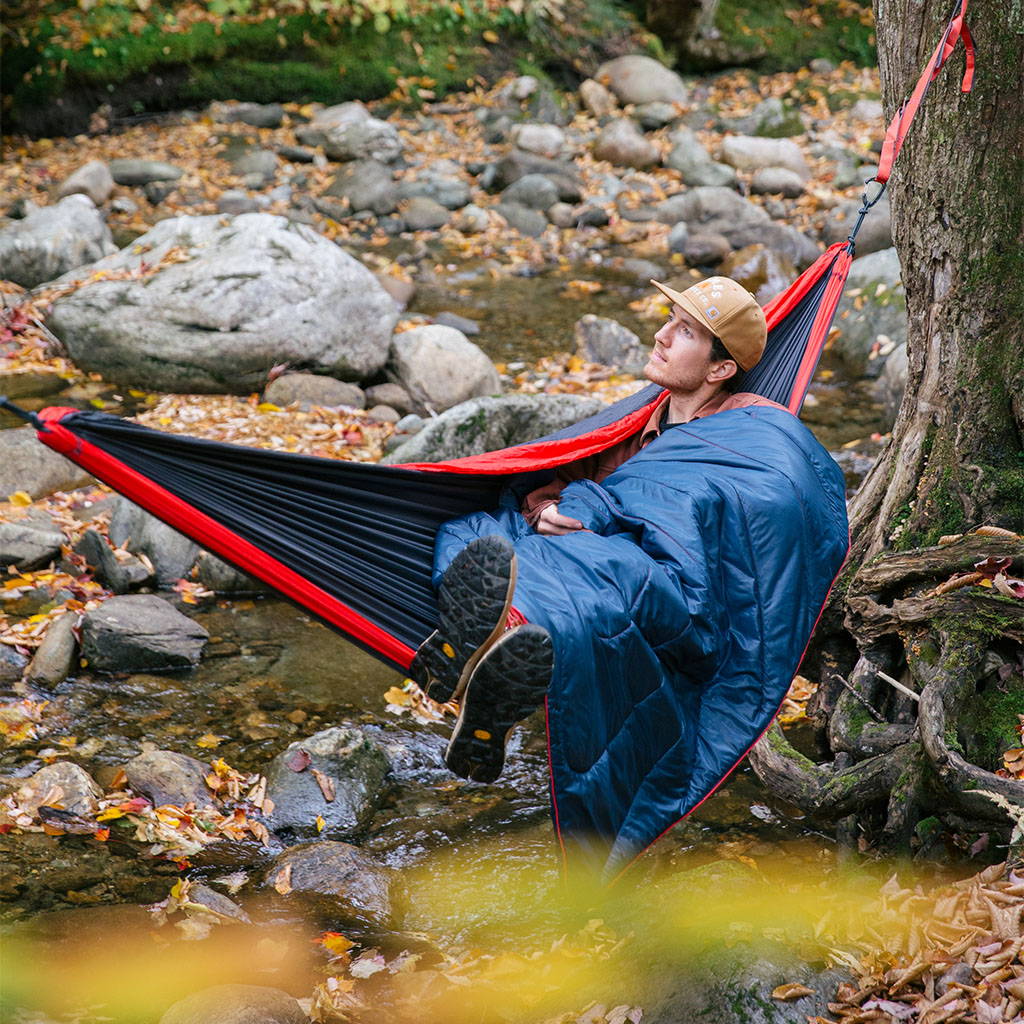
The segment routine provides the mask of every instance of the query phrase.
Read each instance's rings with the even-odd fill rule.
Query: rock
[[[278,128],[283,122],[285,111],[279,103],[263,104],[243,102],[224,102],[214,101],[208,108],[209,115],[218,123],[241,123],[260,128]]]
[[[573,327],[577,354],[586,361],[604,364],[635,375],[640,375],[647,362],[648,353],[638,336],[615,320],[586,313]]]
[[[367,404],[371,406],[384,405],[392,408],[404,415],[412,410],[413,402],[407,391],[399,385],[391,382],[381,384],[372,386],[366,389],[365,396]]]
[[[81,537],[74,547],[74,552],[85,558],[88,571],[98,580],[106,584],[117,594],[123,594],[149,580],[152,575],[151,570],[139,559],[133,556],[122,560],[117,557],[107,541],[98,531],[89,528]]]
[[[257,211],[259,207],[256,201],[244,191],[231,189],[224,192],[219,198],[216,205],[217,212],[234,216]]]
[[[969,986],[973,985],[973,970],[970,964],[962,962],[953,965],[944,972],[937,981],[935,988],[936,996],[940,997],[946,994],[953,985]]]
[[[528,174],[540,174],[552,179],[558,191],[558,199],[572,203],[579,202],[582,197],[582,186],[577,170],[572,163],[552,160],[514,148],[496,163],[491,165],[481,177],[481,184],[489,191],[502,191],[514,182]]]
[[[361,101],[347,101],[342,103],[330,106],[319,110],[314,116],[311,127],[323,130],[341,125],[369,120],[372,116],[366,106]]]
[[[245,152],[232,162],[232,167],[235,174],[242,176],[253,175],[260,178],[263,183],[273,180],[276,173],[278,161],[277,154],[272,151],[263,149],[259,149]]]
[[[475,336],[480,334],[480,326],[478,322],[468,318],[449,312],[443,311],[435,315],[434,319],[434,323],[444,326],[450,327],[460,331],[467,336]]]
[[[797,198],[803,193],[805,184],[801,177],[788,169],[780,167],[767,167],[756,171],[751,180],[751,191],[756,194],[780,194],[787,198]]]
[[[28,681],[34,684],[54,688],[66,679],[72,671],[76,649],[76,642],[74,631],[77,615],[65,614],[50,623],[42,642],[35,652],[26,674]]]
[[[779,97],[769,97],[757,104],[747,116],[728,121],[728,128],[739,135],[774,137],[778,138],[800,134],[806,129],[799,112],[790,107]]]
[[[365,733],[355,728],[333,727],[291,744],[268,764],[263,773],[267,780],[267,796],[274,802],[274,809],[267,819],[268,826],[277,831],[288,831],[298,835],[318,835],[317,816],[324,818],[324,835],[351,836],[365,827],[382,798],[389,764],[383,752]],[[314,770],[333,787],[334,799],[328,800]]]
[[[683,244],[682,253],[686,262],[692,266],[715,266],[728,256],[731,251],[731,247],[727,238],[720,234],[699,232],[688,236]]]
[[[668,249],[670,253],[685,253],[688,240],[689,240],[689,229],[685,222],[680,221],[672,226],[669,232],[667,239]]]
[[[266,873],[263,887],[276,890],[289,899],[300,898],[314,914],[323,920],[352,922],[379,928],[387,928],[392,924],[393,912],[390,891],[396,875],[357,847],[342,842],[320,841],[297,845],[281,854]]]
[[[473,204],[463,207],[451,225],[464,234],[475,234],[487,230],[490,222],[488,212],[482,208]]]
[[[396,410],[389,406],[381,404],[373,406],[367,410],[367,417],[377,422],[382,422],[395,424],[400,420],[401,414]]]
[[[554,124],[537,124],[528,123],[515,126],[511,131],[510,139],[514,146],[523,151],[533,153],[544,157],[555,158],[561,153],[565,145],[565,135],[561,128]]]
[[[154,750],[135,756],[123,765],[131,790],[149,798],[154,806],[172,805],[182,808],[189,802],[200,808],[215,805],[215,799],[204,779],[210,770],[208,765],[192,757],[171,750]]]
[[[856,101],[850,109],[849,114],[851,119],[864,122],[874,122],[880,126],[885,117],[881,101],[875,99],[861,98]]]
[[[575,210],[577,227],[602,227],[608,224],[610,219],[607,211],[600,206],[589,204],[584,204]]]
[[[18,788],[18,797],[20,805],[34,809],[40,806],[56,807],[80,816],[93,816],[98,810],[98,799],[103,792],[85,769],[69,761],[59,761],[41,768]],[[53,791],[59,789],[59,794]]]
[[[426,196],[415,196],[402,204],[400,211],[407,227],[410,231],[435,230],[447,224],[451,216],[449,210],[434,200]]]
[[[125,498],[118,498],[113,510],[108,530],[109,539],[118,547],[127,547],[132,553],[145,555],[154,566],[158,584],[165,587],[170,586],[187,575],[195,563],[199,552],[199,546],[189,538],[180,533]]]
[[[893,349],[905,345],[907,338],[907,320],[905,291],[901,281],[901,269],[896,248],[889,248],[858,257],[852,262],[844,293],[840,301],[835,322],[841,331],[833,343],[833,351],[841,358],[849,373],[855,377],[876,376],[882,371],[883,360],[870,357],[880,335],[887,337]]]
[[[856,238],[856,251],[859,256],[868,255],[893,246],[891,226],[891,216],[888,195],[885,195],[867,214]],[[857,220],[862,203],[858,200],[854,200],[835,207],[823,233],[823,239],[828,245],[844,239],[852,232]]]
[[[552,179],[540,174],[527,174],[515,181],[502,192],[502,204],[515,204],[535,210],[545,211],[558,202],[558,190]]]
[[[150,671],[196,667],[209,636],[204,628],[155,595],[131,595],[111,598],[85,614],[82,625],[82,653],[92,670],[112,672],[127,671]]]
[[[575,209],[571,205],[561,202],[557,202],[550,207],[547,211],[547,215],[550,222],[560,229],[570,229],[577,226],[577,217]]]
[[[139,207],[137,203],[129,197],[123,196],[114,198],[111,202],[110,207],[112,212],[131,216],[138,212]]]
[[[267,584],[237,569],[233,566],[207,551],[201,551],[196,562],[196,577],[202,585],[218,594],[233,594],[231,595],[270,593],[271,589]]]
[[[788,139],[774,139],[751,136],[734,135],[723,137],[720,147],[720,155],[723,162],[739,170],[752,171],[767,167],[780,167],[788,169],[800,177],[801,181],[806,182],[810,179],[810,171],[799,145]]]
[[[537,438],[571,425],[601,410],[604,406],[600,399],[571,395],[523,395],[517,394],[496,398],[479,398],[461,404],[433,419],[411,438],[403,443],[382,460],[384,464],[434,462],[491,451]]]
[[[820,255],[821,249],[812,239],[797,229],[788,225],[769,222],[762,226],[747,225],[729,233],[728,239],[734,248],[740,248],[753,244],[762,244],[789,259],[799,271],[809,266]]]
[[[657,164],[660,160],[660,152],[658,147],[644,137],[633,121],[627,118],[620,118],[610,122],[602,128],[594,144],[594,156],[600,160],[606,160],[617,166],[626,166],[641,169]]]
[[[234,901],[201,882],[193,881],[189,888],[189,901],[209,909],[219,916],[222,920],[235,921],[242,923],[252,923],[249,915]]]
[[[60,556],[64,535],[57,527],[26,519],[0,522],[0,566],[14,565],[19,570],[29,572],[45,567]]]
[[[794,266],[788,258],[761,245],[750,245],[726,257],[718,268],[718,273],[735,280],[754,295],[758,302],[763,305],[790,285],[797,276]]]
[[[883,369],[878,379],[876,398],[883,408],[882,430],[887,431],[891,430],[896,420],[906,386],[908,374],[908,361],[906,344],[904,343],[894,349],[885,360]]]
[[[651,57],[638,54],[633,54],[616,58],[601,65],[594,76],[597,81],[607,86],[620,103],[644,104],[654,102],[679,103],[686,104],[689,99],[688,91],[679,75]]]
[[[379,216],[389,214],[397,208],[399,199],[390,169],[377,160],[358,160],[350,163],[337,173],[322,195],[348,200],[352,212],[368,210]]]
[[[380,371],[386,359],[391,332],[397,316],[390,298],[364,266],[314,230],[281,217],[256,213],[237,216],[227,224],[217,215],[163,219],[128,249],[90,266],[89,271],[137,268],[143,259],[154,266],[172,248],[181,248],[191,258],[166,266],[144,280],[103,280],[91,282],[55,303],[49,323],[79,367],[118,384],[178,392],[246,393],[261,388],[273,363],[292,363],[343,378],[365,379]]]
[[[109,165],[110,172],[116,184],[128,186],[141,186],[151,182],[177,181],[184,173],[182,169],[165,162],[145,159],[119,158],[111,161]]]
[[[658,101],[641,104],[634,109],[633,116],[645,131],[653,131],[668,125],[679,117],[680,110],[675,104]]]
[[[466,206],[470,199],[470,189],[467,183],[450,171],[435,169],[436,164],[414,180],[401,182],[397,187],[397,196],[402,199],[425,196],[449,210],[454,210]],[[437,163],[450,164],[450,160]]]
[[[109,231],[94,203],[88,196],[76,193],[68,196],[54,205],[31,210],[26,217],[0,229],[0,278],[31,288],[91,263],[116,251]]]
[[[101,160],[92,160],[75,170],[60,186],[57,195],[62,198],[72,194],[82,193],[88,196],[96,206],[100,206],[108,200],[116,184],[107,165]]]
[[[29,663],[28,659],[8,645],[0,645],[0,683],[11,684],[20,681]]]
[[[299,146],[282,145],[277,148],[277,154],[284,160],[294,163],[314,163],[316,159],[316,153],[311,149]]]
[[[151,182],[142,186],[143,194],[151,205],[156,206],[162,202],[175,191],[176,185],[172,182]],[[252,187],[260,187],[261,181],[257,181]]]
[[[402,417],[394,426],[393,434],[385,441],[385,450],[388,454],[399,448],[425,426],[426,421],[421,417],[415,414],[409,414]]]
[[[159,1024],[308,1024],[308,1018],[295,998],[280,989],[252,985],[228,984],[203,989],[176,1002],[160,1017]]]
[[[380,284],[391,297],[400,311],[408,307],[416,293],[416,283],[386,273],[376,273],[375,277]]]
[[[276,378],[267,385],[263,395],[263,400],[283,407],[297,402],[301,408],[308,409],[314,405],[328,407],[346,406],[362,410],[365,405],[365,395],[358,386],[329,377],[307,373],[286,373]]]
[[[690,186],[733,186],[736,182],[736,171],[727,165],[716,162],[701,144],[694,133],[686,128],[678,128],[669,136],[672,147],[664,162],[666,166],[676,170],[680,173],[683,183]]]
[[[530,237],[538,237],[542,235],[548,224],[547,218],[543,214],[516,203],[501,203],[493,209],[505,220],[507,224],[522,235]]]
[[[809,69],[816,74],[828,74],[836,70],[836,65],[830,60],[826,58],[813,58],[809,63]]]
[[[386,163],[393,163],[401,154],[404,147],[395,125],[369,116],[364,119],[356,119],[327,127],[324,131],[323,149],[329,159],[340,161],[371,159]]]
[[[86,471],[45,446],[39,440],[33,427],[0,430],[0,499],[24,490],[34,499],[59,491],[67,491],[89,484],[93,479]]]
[[[406,390],[418,408],[439,413],[473,397],[501,393],[500,379],[490,359],[458,330],[440,325],[426,325],[403,332],[394,336],[388,375]]]
[[[615,112],[617,104],[614,94],[604,86],[592,79],[586,79],[580,84],[579,93],[581,101],[586,109],[595,117],[599,119],[611,116]]]

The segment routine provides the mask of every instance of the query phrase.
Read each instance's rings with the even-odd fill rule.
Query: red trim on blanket
[[[788,691],[783,697],[767,725],[708,793],[689,810],[665,829],[633,857],[608,883],[609,887],[614,884],[656,843],[675,827],[690,816],[722,786],[774,723],[788,695]],[[794,669],[794,674],[802,662],[818,624],[828,602],[829,597],[845,565],[850,550],[850,540],[848,535],[848,545],[846,554],[829,587],[800,657]],[[550,763],[550,746],[549,748],[549,765]]]
[[[545,712],[545,726],[550,790],[555,830],[562,856],[562,870],[563,880],[568,880],[568,855],[560,826],[556,789],[551,752],[551,739],[550,716],[548,697],[545,696],[544,706]]]
[[[415,654],[414,650],[319,587],[243,538],[93,444],[79,437],[58,422],[63,415],[79,410],[50,408],[39,413],[45,428],[38,432],[39,439],[50,448],[71,459],[95,476],[168,524],[307,608],[315,615],[377,651],[388,660],[402,668],[408,668]]]

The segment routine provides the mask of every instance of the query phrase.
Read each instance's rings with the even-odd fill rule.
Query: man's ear
[[[738,373],[738,365],[734,360],[726,359],[712,364],[707,375],[707,380],[712,383],[723,383],[734,376]]]

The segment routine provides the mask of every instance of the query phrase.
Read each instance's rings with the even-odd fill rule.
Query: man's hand
[[[547,535],[563,535],[582,530],[584,525],[578,520],[562,515],[559,511],[557,503],[552,503],[544,508],[540,514],[535,526],[536,532]]]

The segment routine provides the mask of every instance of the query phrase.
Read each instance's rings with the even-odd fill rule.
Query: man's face
[[[712,333],[694,317],[674,303],[669,319],[656,334],[652,351],[644,370],[645,376],[651,381],[671,390],[686,393],[696,391],[705,381],[711,367]]]

